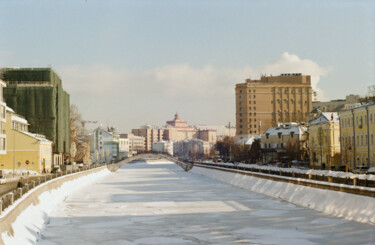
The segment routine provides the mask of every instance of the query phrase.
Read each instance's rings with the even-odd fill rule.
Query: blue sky
[[[276,74],[283,72],[297,72],[310,73],[314,78],[314,85],[324,99],[339,99],[350,93],[365,94],[369,85],[375,84],[375,1],[171,1],[80,1],[76,0],[54,1],[0,1],[0,67],[53,67],[62,78],[64,87],[71,95],[71,101],[77,105],[85,118],[116,126],[123,132],[145,123],[163,125],[177,110],[189,123],[222,124],[235,121],[234,90],[235,83],[242,82],[248,77],[258,78],[261,73]]]

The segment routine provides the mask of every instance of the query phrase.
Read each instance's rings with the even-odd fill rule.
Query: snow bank
[[[233,166],[237,166],[249,169],[251,168],[267,170],[272,170],[286,172],[291,172],[309,174],[323,176],[328,176],[344,178],[349,178],[354,179],[354,178],[371,180],[375,180],[375,175],[369,174],[354,174],[350,172],[335,171],[327,170],[302,169],[293,167],[289,168],[278,168],[280,167],[261,165],[254,164],[234,163],[236,164],[223,162],[217,163],[215,163],[211,161],[202,161],[202,163],[206,163],[218,165]]]
[[[197,174],[203,175],[237,186],[259,193],[285,200],[289,202],[322,212],[326,214],[335,216],[364,223],[375,224],[375,198],[356,195],[335,191],[321,189],[288,183],[275,181],[249,176],[211,169],[202,168],[195,166],[190,172]]]
[[[13,236],[5,232],[1,234],[3,242],[6,244],[34,244],[40,238],[40,232],[43,228],[45,223],[48,222],[48,215],[55,207],[55,205],[65,199],[67,195],[80,189],[78,188],[92,183],[101,177],[111,173],[107,168],[104,170],[80,177],[76,179],[63,183],[60,188],[45,192],[39,196],[39,201],[38,205],[31,205],[20,214],[12,225],[14,232]],[[37,187],[26,194],[23,198],[32,193]],[[9,210],[6,210],[2,215],[6,215]],[[40,186],[47,184],[49,183],[47,181]],[[22,198],[16,201],[21,202]],[[11,208],[16,206],[16,202]]]

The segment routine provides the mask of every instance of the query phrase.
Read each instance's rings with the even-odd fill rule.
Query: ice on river
[[[200,175],[184,171],[174,164],[160,163],[138,163],[126,165],[115,173],[108,174],[92,184],[84,186],[71,194],[48,214],[48,219],[38,244],[112,244],[266,244],[375,244],[375,226],[331,217],[312,210],[296,206],[281,200],[268,197]]]

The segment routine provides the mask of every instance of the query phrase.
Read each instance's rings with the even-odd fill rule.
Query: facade
[[[121,137],[113,132],[109,132],[98,126],[93,132],[89,134],[90,148],[91,155],[94,162],[99,163],[108,163],[119,160],[119,138]]]
[[[126,158],[131,156],[129,149],[129,139],[125,138],[121,138],[121,136],[120,135],[119,142],[119,158],[121,159]]]
[[[216,131],[216,134],[217,140],[222,140],[225,136],[234,137],[236,134],[236,127],[230,127],[222,125],[223,126],[207,125],[197,125],[193,127],[197,129],[198,130],[212,130]]]
[[[306,122],[306,116],[312,111],[312,90],[310,76],[297,73],[291,74],[282,74],[279,76],[262,76],[260,80],[256,80],[246,79],[245,83],[236,84],[235,93],[236,91],[236,135],[237,139],[248,138],[252,136],[262,134],[266,129],[277,125],[277,123],[290,122]]]
[[[120,138],[128,139],[129,143],[129,150],[130,156],[134,155],[138,153],[146,151],[145,150],[145,138],[141,136],[137,136],[133,134],[129,134],[125,133],[126,134],[120,134]]]
[[[341,159],[343,163],[347,165],[350,170],[358,166],[364,165],[371,167],[375,166],[375,128],[375,104],[367,104],[354,108],[339,112],[340,119],[341,141]]]
[[[209,142],[197,139],[192,139],[194,140],[187,140],[175,142],[173,144],[173,155],[182,158],[195,160],[196,159],[201,159],[210,154],[211,146]]]
[[[313,101],[312,104],[312,108],[314,109],[318,109],[322,112],[336,112],[347,109],[352,109],[349,107],[356,107],[360,105],[359,100],[360,102],[360,96],[351,94],[345,97],[345,99],[333,100],[324,102],[318,101]]]
[[[299,124],[293,122],[291,123],[281,123],[276,127],[271,127],[266,130],[261,136],[261,149],[263,156],[263,162],[267,163],[275,161],[287,161],[289,162],[293,160],[303,160],[306,158],[307,146],[306,136],[307,128],[305,125]]]
[[[7,154],[0,156],[1,169],[14,169],[16,173],[21,170],[35,171],[39,173],[50,172],[52,167],[52,141],[46,139],[46,136],[35,134],[28,132],[28,127],[29,125],[26,119],[18,115],[11,109],[7,107],[7,121],[4,128],[7,134]],[[30,164],[25,164],[27,160]]]
[[[337,112],[326,112],[319,114],[316,119],[310,122],[309,127],[309,134],[310,156],[310,167],[318,169],[326,169],[333,170],[335,166],[341,165],[340,154],[340,127],[339,120]]]
[[[6,86],[5,82],[0,79],[0,156],[6,154],[6,150],[7,140],[6,134],[5,134],[3,129],[6,122],[6,103],[4,102],[3,93],[3,88],[7,87]]]
[[[173,155],[173,142],[169,141],[162,141],[154,143],[153,143],[152,147],[152,151],[154,152],[167,153],[169,155]]]
[[[7,85],[4,89],[4,98],[7,105],[13,109],[18,114],[24,116],[26,120],[30,123],[29,130],[33,133],[44,135],[50,140],[54,142],[53,147],[54,153],[69,154],[70,150],[70,129],[69,125],[70,113],[70,101],[69,94],[63,90],[61,78],[50,68],[5,68],[0,70],[0,75]]]
[[[141,136],[145,138],[145,150],[147,151],[151,151],[152,149],[152,145],[157,142],[162,141],[164,137],[164,130],[162,129],[157,129],[147,125],[145,126],[144,126],[140,129],[134,129],[133,128],[132,133],[137,136]]]

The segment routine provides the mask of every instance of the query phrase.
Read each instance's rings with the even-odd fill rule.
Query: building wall
[[[4,128],[7,133],[7,154],[0,156],[0,166],[2,169],[29,170],[35,171],[41,173],[43,172],[43,170],[47,172],[51,171],[52,163],[52,142],[47,140],[38,140],[37,138],[29,136],[28,134],[17,130],[12,130],[12,115],[8,113],[7,118],[7,122]],[[26,160],[28,160],[30,164],[26,165]]]
[[[6,150],[7,140],[6,134],[4,131],[4,125],[6,122],[6,103],[4,102],[3,95],[3,89],[4,87],[5,89],[6,85],[0,78],[0,155],[2,155],[6,154]]]
[[[137,136],[141,136],[145,138],[145,150],[147,151],[151,151],[152,149],[152,144],[163,140],[164,136],[164,130],[162,129],[143,128],[142,128],[140,129],[134,129],[133,128],[132,133]]]
[[[57,153],[70,153],[70,147],[69,125],[70,113],[70,101],[69,94],[63,90],[61,80],[57,74],[50,68],[5,68],[1,70],[4,80],[8,84],[4,91],[4,98],[8,105],[17,113],[25,117],[30,122],[30,132],[45,135],[50,140],[54,141],[54,147],[53,151]]]
[[[267,77],[263,76],[260,80],[255,80],[247,79],[245,83],[236,84],[236,135],[237,139],[248,138],[252,136],[262,134],[268,128],[274,126],[280,122],[287,122],[306,121],[306,115],[312,110],[312,90],[309,76],[298,74],[283,74],[280,76],[273,76]]]
[[[375,166],[375,117],[375,104],[370,105],[365,105],[348,110],[340,112],[341,141],[342,148],[341,153],[342,161],[348,164],[349,168],[352,169],[360,165],[364,165],[372,167]]]
[[[310,165],[312,168],[323,169],[332,169],[332,167],[341,165],[341,161],[339,156],[340,152],[340,127],[339,122],[326,122],[320,124],[310,125],[309,128],[310,157]]]

